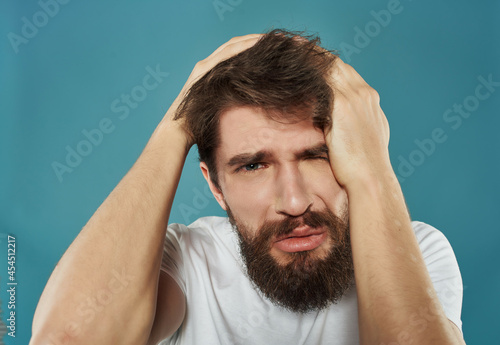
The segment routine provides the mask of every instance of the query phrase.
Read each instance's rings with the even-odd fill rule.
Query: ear
[[[212,193],[219,204],[223,210],[227,211],[227,205],[226,205],[222,191],[214,185],[210,177],[210,174],[207,166],[204,162],[200,162],[200,168],[204,177],[206,180]]]

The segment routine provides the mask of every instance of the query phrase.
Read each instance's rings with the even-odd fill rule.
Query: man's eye
[[[318,159],[322,160],[329,161],[329,157],[327,156],[313,156],[308,159]]]
[[[263,165],[260,163],[250,163],[252,164],[248,164],[242,167],[246,171],[252,171],[257,170]]]
[[[258,170],[263,167],[263,164],[261,163],[251,163],[242,166],[237,169],[237,173],[238,171],[247,172],[252,172]]]

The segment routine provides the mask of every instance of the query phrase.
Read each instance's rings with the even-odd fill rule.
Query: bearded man
[[[331,52],[320,47],[319,39],[276,29],[268,33],[234,38],[196,65],[188,81],[151,138],[140,158],[86,225],[54,270],[36,310],[31,344],[59,343],[84,344],[375,344],[463,344],[460,318],[462,295],[461,277],[454,254],[444,235],[425,223],[411,222],[397,178],[391,166],[388,152],[389,128],[377,94],[354,69]],[[201,170],[215,198],[229,217],[203,217],[190,225],[166,224],[186,156],[192,145],[198,145]],[[96,318],[79,303],[86,297],[102,295],[103,288],[112,292]]]

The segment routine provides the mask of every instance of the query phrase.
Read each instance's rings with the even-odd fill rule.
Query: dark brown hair
[[[216,153],[219,143],[219,117],[224,111],[236,106],[252,106],[261,108],[272,118],[297,119],[304,116],[312,117],[316,127],[323,129],[330,125],[330,116],[333,103],[333,93],[327,79],[335,58],[335,53],[319,48],[320,40],[318,36],[307,36],[302,33],[298,33],[277,29],[267,33],[252,47],[218,64],[195,83],[183,100],[174,119],[185,117],[187,130],[191,132],[198,147],[199,159],[207,164],[212,182],[219,188],[216,166]]]

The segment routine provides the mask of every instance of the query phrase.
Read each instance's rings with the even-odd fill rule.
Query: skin
[[[293,123],[281,123],[268,118],[264,112],[258,108],[238,107],[225,112],[220,118],[221,142],[217,152],[219,182],[221,191],[212,184],[205,162],[200,164],[203,173],[209,183],[211,189],[222,208],[226,210],[228,205],[237,219],[251,229],[249,236],[254,237],[265,221],[282,220],[285,216],[300,217],[306,210],[321,211],[327,208],[337,214],[341,214],[347,202],[347,193],[337,182],[332,172],[327,152],[305,152],[326,145],[324,133],[319,129],[315,128],[311,119]],[[325,241],[313,251],[320,258],[326,256],[333,244]],[[279,263],[287,263],[287,253],[273,247],[270,253]],[[232,158],[242,155],[248,155],[244,162],[233,165],[229,164]],[[266,152],[266,157],[257,161],[250,157],[260,152]]]
[[[401,189],[390,162],[388,147],[389,141],[389,125],[379,103],[379,96],[352,67],[337,59],[331,74],[331,82],[335,90],[335,106],[332,116],[333,130],[325,133],[313,128],[311,120],[292,124],[283,124],[267,119],[259,109],[234,108],[221,115],[221,144],[217,152],[220,190],[212,184],[206,165],[201,162],[201,169],[221,207],[225,209],[229,206],[236,217],[255,232],[266,219],[274,219],[284,215],[299,216],[309,209],[327,208],[338,213],[346,202],[349,206],[349,217],[358,302],[360,344],[375,344],[407,341],[410,337],[415,343],[464,344],[463,338],[456,326],[447,319],[436,295],[414,233]],[[407,332],[411,316],[423,307],[432,311],[434,322],[427,325],[426,332]],[[251,168],[252,172],[236,172],[227,163],[232,157],[247,153],[251,155],[259,151],[270,151],[265,159],[245,162],[243,171]],[[326,142],[330,159],[299,160],[295,158],[297,152]],[[286,254],[274,248],[270,252],[280,262],[286,262]],[[321,255],[333,245],[325,242],[314,250]]]
[[[139,158],[91,218],[61,258],[49,279],[40,299],[33,319],[31,345],[64,344],[81,345],[94,344],[155,344],[175,331],[181,323],[185,314],[185,299],[179,287],[166,273],[160,273],[160,268],[163,246],[169,215],[186,156],[193,143],[192,135],[185,130],[182,121],[172,121],[174,115],[182,99],[193,83],[220,62],[250,47],[257,42],[260,35],[248,35],[241,37],[235,37],[220,47],[207,58],[197,63],[180,93],[158,125]],[[121,291],[114,293],[109,303],[93,314],[84,312],[90,310],[85,301],[95,299],[102,290],[109,290],[110,281],[114,278],[113,272],[123,270],[127,284]]]
[[[338,59],[331,76],[338,91],[332,116],[334,132],[325,133],[317,132],[308,121],[294,124],[279,124],[267,121],[256,109],[230,109],[221,119],[223,141],[219,153],[221,191],[211,187],[223,209],[228,205],[252,229],[257,229],[264,219],[275,219],[287,215],[299,215],[308,207],[319,209],[327,207],[336,212],[348,201],[359,313],[360,340],[362,344],[380,344],[400,341],[401,332],[408,324],[409,317],[423,306],[428,306],[434,318],[425,331],[409,335],[414,344],[464,344],[460,332],[446,317],[439,304],[415,238],[400,187],[390,164],[388,150],[389,130],[385,116],[380,108],[378,94],[349,66]],[[184,128],[182,121],[173,121],[172,117],[186,92],[193,83],[218,63],[252,46],[261,35],[235,37],[196,65],[187,82],[159,125],[136,163],[95,213],[62,257],[51,276],[40,299],[33,322],[33,335],[29,345],[48,344],[57,339],[62,343],[81,344],[155,344],[178,328],[185,315],[185,300],[178,286],[168,275],[159,272],[163,241],[174,196],[187,153],[193,144],[192,136]],[[114,270],[125,270],[129,284],[114,295],[109,304],[100,309],[98,316],[83,319],[78,311],[82,301],[96,296],[103,289],[108,289]],[[255,150],[254,146],[259,149],[267,147],[272,159],[251,174],[235,174],[223,164],[235,154]],[[317,143],[326,143],[330,159],[296,159],[294,153]],[[270,142],[253,139],[263,130],[274,133]],[[245,110],[253,121],[235,122],[235,115]],[[286,253],[274,249],[273,256],[286,260]],[[232,129],[240,134],[240,146],[231,146],[238,139],[231,133]],[[319,254],[330,246],[323,242],[317,249]],[[201,165],[204,176],[210,181],[206,167]]]
[[[387,120],[380,106],[379,96],[352,67],[337,59],[331,77],[336,89],[335,108],[332,115],[333,130],[325,134],[329,148],[331,167],[338,181],[345,189],[348,196],[350,229],[358,302],[360,344],[403,342],[411,339],[418,344],[464,344],[463,338],[456,326],[447,319],[437,297],[416,239],[400,185],[390,163],[388,147],[389,141],[389,128]],[[432,310],[435,320],[428,324],[425,332],[405,333],[412,315],[423,307]]]

